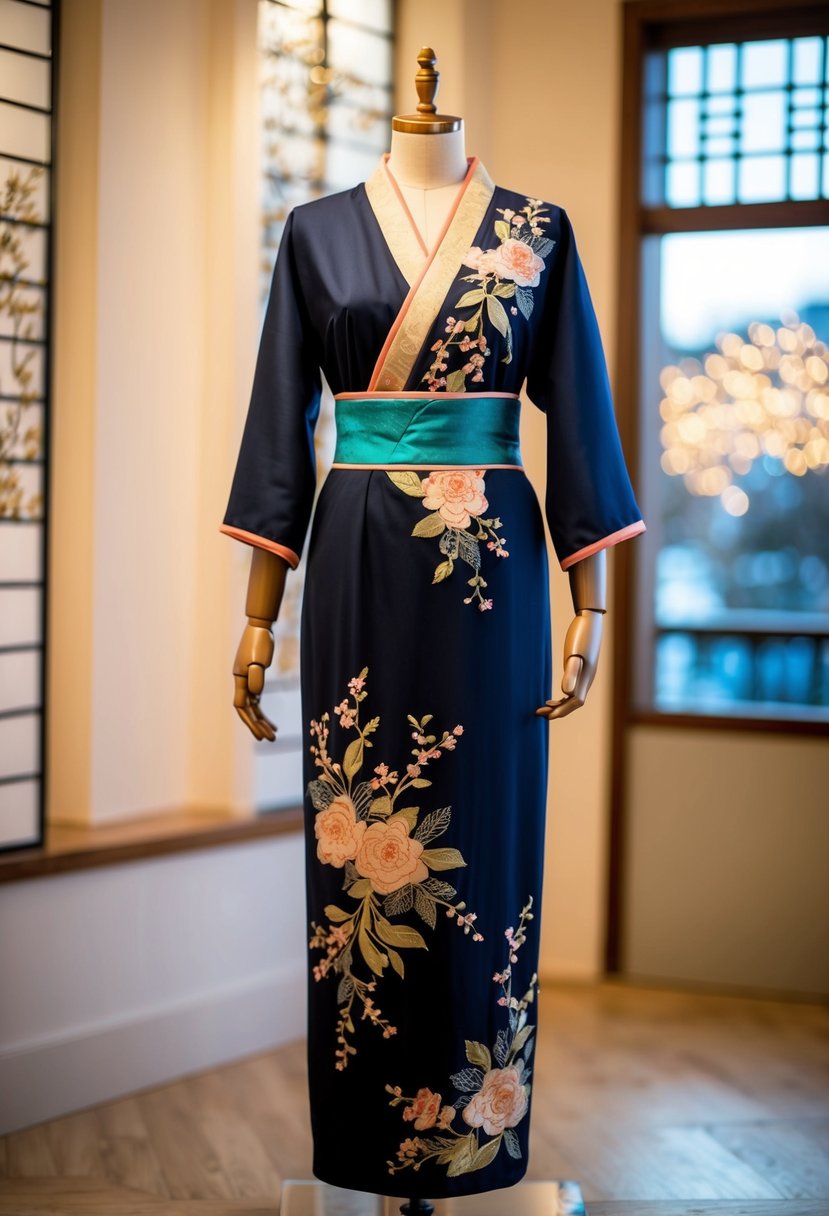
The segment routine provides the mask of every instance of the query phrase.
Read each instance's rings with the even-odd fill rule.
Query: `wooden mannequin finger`
[[[251,696],[259,697],[264,689],[265,677],[265,669],[258,663],[251,663],[248,668],[247,679],[247,684],[249,692]]]
[[[247,705],[249,694],[247,672],[243,674],[234,674],[234,693],[233,704],[236,709],[240,710]]]
[[[278,729],[276,725],[262,710],[258,701],[253,706],[253,710],[257,721],[265,727],[269,733],[269,738],[274,738]]]
[[[261,730],[247,702],[244,706],[236,706],[237,712],[245,725],[255,738],[260,739],[263,737]]]
[[[584,668],[584,661],[583,656],[572,654],[567,658],[561,683],[562,690],[567,696],[571,696],[575,692],[581,675]]]

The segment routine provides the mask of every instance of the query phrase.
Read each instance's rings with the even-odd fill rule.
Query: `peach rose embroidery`
[[[315,818],[314,831],[318,841],[317,854],[319,860],[335,867],[342,868],[347,860],[351,860],[356,856],[367,827],[366,822],[358,821],[355,807],[350,797],[343,794],[333,800],[328,807],[318,812]]]
[[[540,272],[546,267],[543,259],[537,255],[526,242],[509,237],[494,252],[491,269],[501,277],[509,279],[522,287],[537,287],[540,280]]]
[[[481,1088],[463,1109],[463,1119],[472,1127],[482,1126],[486,1134],[492,1136],[498,1135],[508,1127],[514,1127],[526,1113],[528,1102],[526,1089],[522,1082],[524,1062],[520,1059],[516,1064],[505,1068],[490,1069],[485,1075]]]
[[[414,1121],[414,1125],[417,1130],[426,1130],[436,1125],[441,1108],[441,1095],[433,1092],[427,1088],[420,1088],[412,1104],[405,1109],[403,1115],[405,1120]]]
[[[453,469],[432,471],[422,482],[424,508],[439,512],[447,526],[455,528],[468,528],[473,515],[479,515],[486,510],[488,503],[484,493],[485,486],[482,470]]]
[[[409,835],[409,826],[405,819],[393,819],[389,821],[372,823],[367,829],[355,858],[354,863],[359,873],[370,880],[375,891],[381,894],[388,894],[408,883],[420,883],[428,877],[428,868],[421,858],[424,847],[422,843]]]

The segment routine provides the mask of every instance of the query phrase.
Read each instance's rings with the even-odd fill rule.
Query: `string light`
[[[660,402],[662,456],[661,467],[669,476],[681,476],[687,489],[694,495],[718,497],[727,513],[740,517],[750,508],[747,492],[734,484],[734,477],[747,475],[756,461],[768,457],[781,462],[787,472],[797,477],[829,467],[829,349],[794,312],[783,314],[779,328],[758,321],[748,325],[747,339],[732,331],[718,334],[715,349],[699,359],[688,358],[662,369],[659,382],[665,395]]]

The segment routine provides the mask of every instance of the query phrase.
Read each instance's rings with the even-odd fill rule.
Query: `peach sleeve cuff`
[[[601,550],[614,545],[646,531],[646,525],[642,519],[614,532],[566,557],[559,563],[563,572],[579,561],[592,555]]]
[[[251,532],[226,524],[219,525],[219,531],[243,542],[264,549],[281,557],[288,562],[292,569],[297,569],[300,560],[299,555],[291,549],[274,541]]]

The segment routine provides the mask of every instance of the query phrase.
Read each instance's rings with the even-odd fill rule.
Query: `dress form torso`
[[[465,149],[463,128],[457,131],[441,133],[418,134],[393,130],[387,167],[400,191],[427,249],[431,249],[456,199],[459,185],[464,180],[469,166]]]

